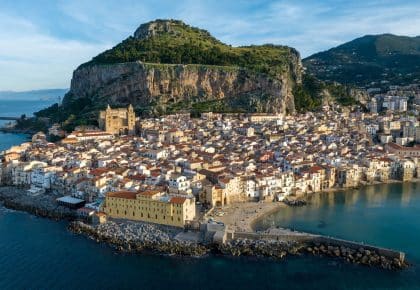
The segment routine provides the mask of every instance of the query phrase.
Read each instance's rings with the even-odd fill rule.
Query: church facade
[[[134,110],[131,104],[126,108],[119,108],[113,109],[108,105],[105,111],[100,111],[98,123],[100,128],[105,131],[112,134],[125,135],[131,135],[135,133],[135,126],[136,118]]]

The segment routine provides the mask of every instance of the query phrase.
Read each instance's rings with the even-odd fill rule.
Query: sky
[[[156,19],[179,19],[191,25],[205,29],[224,42],[235,46],[242,45],[272,43],[295,47],[305,57],[367,34],[393,33],[399,35],[420,36],[420,0],[391,1],[387,0],[378,1],[363,0],[312,0],[231,0],[77,0],[0,0],[0,90],[13,90],[18,91],[51,88],[69,88],[73,70],[79,65],[131,35],[140,24]]]

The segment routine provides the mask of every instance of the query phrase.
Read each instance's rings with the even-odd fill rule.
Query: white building
[[[189,188],[190,190],[190,182],[187,178],[186,176],[180,175],[172,175],[168,181],[168,186],[169,184],[170,190],[175,190],[179,192],[186,192]]]

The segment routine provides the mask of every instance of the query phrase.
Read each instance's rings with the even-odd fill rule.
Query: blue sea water
[[[24,114],[27,116],[32,116],[33,112],[35,112],[47,107],[55,102],[53,100],[0,100],[0,117],[19,117]],[[28,136],[24,134],[13,134],[0,132],[0,151],[10,148],[11,146],[19,144],[26,141],[28,138]],[[0,127],[4,126],[4,125],[11,121],[0,120]]]
[[[32,116],[34,112],[36,112],[49,106],[56,102],[56,100],[0,100],[0,116],[6,116],[19,117],[23,114],[26,114],[28,116]]]
[[[308,206],[300,208],[286,208],[272,215],[259,225],[261,228],[276,225],[312,232],[317,232],[393,248],[405,251],[408,259],[413,265],[407,270],[393,272],[349,264],[334,259],[306,256],[296,257],[292,256],[280,261],[245,257],[233,258],[212,255],[204,258],[188,258],[164,256],[149,254],[126,254],[118,252],[103,244],[99,244],[82,236],[76,236],[66,230],[67,223],[40,218],[21,212],[7,210],[0,206],[0,289],[239,289],[420,289],[420,184],[410,183],[372,186],[356,191],[348,191],[340,193],[315,195]],[[26,137],[10,134],[1,134],[0,139],[0,147],[3,148],[20,143]],[[26,113],[17,107],[15,112]]]

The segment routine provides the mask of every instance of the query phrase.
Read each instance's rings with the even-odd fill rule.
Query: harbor
[[[240,255],[253,256],[262,256],[281,259],[288,255],[311,255],[331,257],[340,259],[346,262],[377,267],[390,270],[403,269],[408,266],[404,252],[358,242],[335,238],[329,236],[296,231],[282,228],[270,228],[263,231],[250,230],[252,225],[259,220],[288,206],[282,203],[258,204],[259,208],[254,210],[254,216],[250,205],[238,205],[235,209],[249,217],[245,218],[249,223],[243,228],[229,228],[229,213],[223,220],[228,223],[209,221],[202,223],[195,229],[188,229],[189,234],[184,234],[180,228],[156,225],[140,222],[132,222],[121,220],[111,220],[102,224],[92,225],[82,221],[73,221],[77,219],[76,210],[71,210],[67,203],[75,204],[74,198],[66,198],[56,199],[52,196],[45,195],[31,196],[24,190],[11,187],[2,187],[0,191],[0,200],[4,206],[14,209],[23,210],[36,215],[57,219],[66,219],[71,221],[69,228],[72,232],[85,235],[99,242],[103,242],[115,247],[120,250],[140,252],[147,250],[163,254],[173,254],[183,256],[203,256],[213,252],[236,256]],[[244,220],[243,214],[239,218],[236,214],[235,218]],[[242,208],[247,208],[246,212]]]
[[[420,254],[415,243],[416,222],[408,223],[398,231],[395,215],[406,221],[408,216],[416,215],[419,200],[416,194],[418,184],[402,184],[376,185],[366,191],[347,191],[345,200],[340,192],[333,195],[320,195],[317,203],[312,200],[307,206],[298,208],[283,206],[267,215],[255,225],[256,231],[265,232],[272,226],[272,220],[280,214],[284,217],[281,224],[299,226],[284,219],[292,218],[300,220],[300,211],[311,212],[311,207],[322,208],[325,202],[334,198],[336,211],[349,214],[350,200],[360,208],[383,209],[391,217],[390,221],[381,217],[389,226],[394,226],[392,232],[407,236],[405,240],[390,239],[381,228],[382,223],[378,223],[371,217],[366,217],[365,225],[360,225],[358,231],[351,230],[351,236],[358,240],[363,236],[365,241],[391,248],[400,249],[407,254],[404,260],[410,264],[410,268],[397,271],[384,270],[378,267],[368,267],[349,262],[340,254],[348,250],[322,244],[297,248],[294,243],[263,239],[257,234],[258,240],[249,235],[234,233],[235,238],[228,241],[216,251],[195,252],[193,256],[179,253],[163,252],[157,255],[155,250],[114,244],[92,237],[86,240],[87,233],[76,234],[72,231],[67,231],[68,222],[54,221],[50,219],[34,218],[21,212],[0,210],[0,232],[5,239],[0,242],[0,252],[6,264],[13,265],[11,255],[21,257],[20,262],[26,264],[37,258],[37,267],[27,275],[37,274],[38,281],[32,287],[47,285],[52,288],[64,288],[66,279],[50,281],[48,270],[45,259],[30,254],[34,249],[47,255],[55,253],[54,261],[67,254],[61,258],[78,266],[69,275],[81,271],[90,277],[98,277],[96,273],[101,273],[112,270],[119,275],[113,279],[97,280],[94,285],[114,286],[126,279],[130,279],[137,275],[139,271],[129,270],[135,267],[141,270],[144,275],[148,274],[143,283],[156,286],[153,271],[170,268],[176,276],[188,269],[220,276],[228,282],[228,277],[222,273],[231,273],[228,269],[235,267],[241,270],[236,277],[251,285],[265,285],[269,288],[273,281],[287,285],[288,281],[295,279],[298,272],[306,276],[316,276],[320,285],[329,285],[330,277],[340,277],[340,284],[354,287],[358,285],[383,288],[404,285],[408,287],[416,285]],[[112,233],[117,237],[119,232],[133,240],[139,228],[147,232],[148,240],[158,236],[150,234],[157,228],[139,223],[125,224],[116,230],[116,222],[101,226],[101,234]],[[173,278],[171,281],[177,285],[183,284],[195,287],[206,284],[207,289],[215,289],[219,286],[206,278],[198,280]],[[345,219],[333,216],[342,227],[332,228],[331,219],[323,217],[326,225],[322,229],[327,235],[330,228],[336,232],[340,230],[343,237],[344,221],[351,217],[347,215]],[[25,280],[13,280],[5,273],[1,272],[4,278],[0,283],[2,289],[8,285],[25,286]],[[162,240],[173,239],[177,234],[167,232],[163,233],[159,230]],[[364,256],[357,248],[354,255],[364,257],[370,249],[363,243]],[[309,223],[318,226],[318,218],[306,214]],[[78,283],[93,286],[91,279],[80,279]],[[1,243],[9,245],[16,243],[22,245],[19,251]],[[405,212],[390,210],[396,205],[405,208]],[[63,269],[59,267],[54,271],[64,275]],[[233,281],[221,289],[237,285]],[[25,239],[19,237],[21,231],[25,231]],[[301,225],[300,229],[309,230],[309,226]],[[369,256],[375,259],[376,254],[371,251]],[[322,274],[321,270],[329,272],[327,276]],[[7,225],[18,223],[12,228]],[[27,239],[27,235],[32,237],[31,242]],[[254,266],[257,258],[259,267]],[[263,221],[270,225],[265,228]],[[250,277],[244,273],[254,273]],[[283,238],[289,233],[283,232]],[[336,256],[337,249],[341,257]],[[340,204],[348,209],[343,210]],[[377,240],[371,237],[372,232]],[[159,282],[166,283],[164,279]]]

